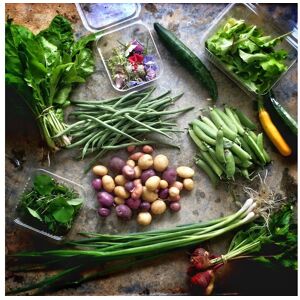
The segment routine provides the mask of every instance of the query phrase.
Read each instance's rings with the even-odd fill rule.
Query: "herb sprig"
[[[22,194],[18,208],[18,210],[22,217],[32,221],[43,230],[48,230],[52,233],[57,234],[65,234],[71,227],[75,217],[77,214],[83,202],[83,200],[76,191],[58,182],[48,175],[40,174],[35,176],[33,183],[33,187]]]

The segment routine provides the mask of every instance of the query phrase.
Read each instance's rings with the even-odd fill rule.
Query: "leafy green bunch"
[[[287,34],[274,38],[270,36],[265,36],[262,30],[253,25],[246,24],[244,20],[237,20],[230,17],[225,25],[206,41],[206,48],[219,58],[227,70],[233,73],[237,76],[239,80],[251,90],[257,93],[262,94],[270,88],[276,80],[287,68],[284,61],[287,57],[287,53],[284,49],[275,50],[275,47]]]
[[[55,234],[65,234],[71,227],[75,217],[77,214],[83,202],[83,199],[79,197],[77,192],[56,181],[48,175],[40,174],[35,176],[32,189],[24,192],[21,197],[18,209],[22,218],[37,222],[37,225],[42,229],[47,228],[45,229]]]
[[[20,25],[14,24],[11,19],[7,20],[5,31],[5,74],[6,84],[14,88],[26,102],[35,117],[41,133],[47,144],[51,150],[56,150],[63,146],[70,144],[70,140],[66,135],[58,138],[52,138],[67,127],[63,122],[63,108],[70,104],[68,99],[74,84],[83,83],[86,79],[94,71],[94,62],[91,49],[89,47],[90,43],[96,38],[95,34],[88,35],[81,38],[75,42],[71,25],[69,21],[62,16],[58,15],[52,21],[48,28],[35,35],[25,27]]]

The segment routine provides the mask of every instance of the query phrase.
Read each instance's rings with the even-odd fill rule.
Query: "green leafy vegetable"
[[[63,108],[70,104],[68,99],[74,84],[85,82],[85,79],[94,71],[94,62],[89,44],[96,38],[95,33],[81,38],[76,42],[74,41],[72,28],[70,22],[63,17],[58,15],[52,21],[48,28],[35,35],[26,28],[15,24],[9,19],[6,24],[5,33],[5,72],[6,84],[13,87],[25,101],[31,110],[35,117],[42,135],[51,150],[56,150],[61,147],[70,144],[69,138],[65,135],[57,138],[53,138],[67,127],[63,122]]]
[[[35,176],[33,183],[33,187],[22,194],[18,207],[22,220],[31,222],[40,229],[48,231],[55,234],[65,234],[71,227],[75,217],[77,214],[83,202],[83,199],[78,197],[79,196],[77,192],[58,182],[48,175],[40,174]]]
[[[273,84],[277,79],[287,68],[285,64],[285,60],[287,56],[287,52],[281,49],[277,50],[273,49],[288,33],[276,38],[269,36],[264,36],[262,31],[255,26],[246,24],[244,20],[237,20],[231,17],[225,25],[206,41],[206,48],[219,58],[227,70],[233,73],[250,90],[256,93],[261,94],[265,93]]]

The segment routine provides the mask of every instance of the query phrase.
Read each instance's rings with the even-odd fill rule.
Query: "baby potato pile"
[[[92,186],[97,192],[97,198],[99,205],[98,214],[103,217],[109,216],[114,206],[117,216],[122,219],[127,220],[132,218],[135,212],[137,212],[137,223],[145,226],[151,224],[153,215],[162,215],[168,208],[174,212],[178,212],[181,208],[180,201],[180,194],[183,189],[190,191],[194,188],[194,182],[192,178],[194,175],[194,170],[186,166],[180,166],[176,168],[169,165],[168,157],[162,154],[153,155],[153,149],[150,145],[145,145],[140,152],[135,146],[128,146],[129,157],[126,161],[119,157],[112,157],[108,168],[102,165],[97,165],[93,167],[93,173],[95,177],[92,182]]]

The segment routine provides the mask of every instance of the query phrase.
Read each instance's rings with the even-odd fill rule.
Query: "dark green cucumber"
[[[196,55],[170,31],[168,30],[158,23],[154,23],[154,27],[159,37],[166,47],[176,58],[179,62],[191,72],[193,76],[205,86],[208,90],[210,96],[213,100],[217,100],[218,96],[218,92],[216,83],[214,79],[209,71],[206,67]]]
[[[298,130],[298,126],[296,121],[293,118],[278,102],[275,98],[273,92],[271,91],[268,96],[274,108],[280,117],[283,121],[290,129],[294,135],[297,135]]]

